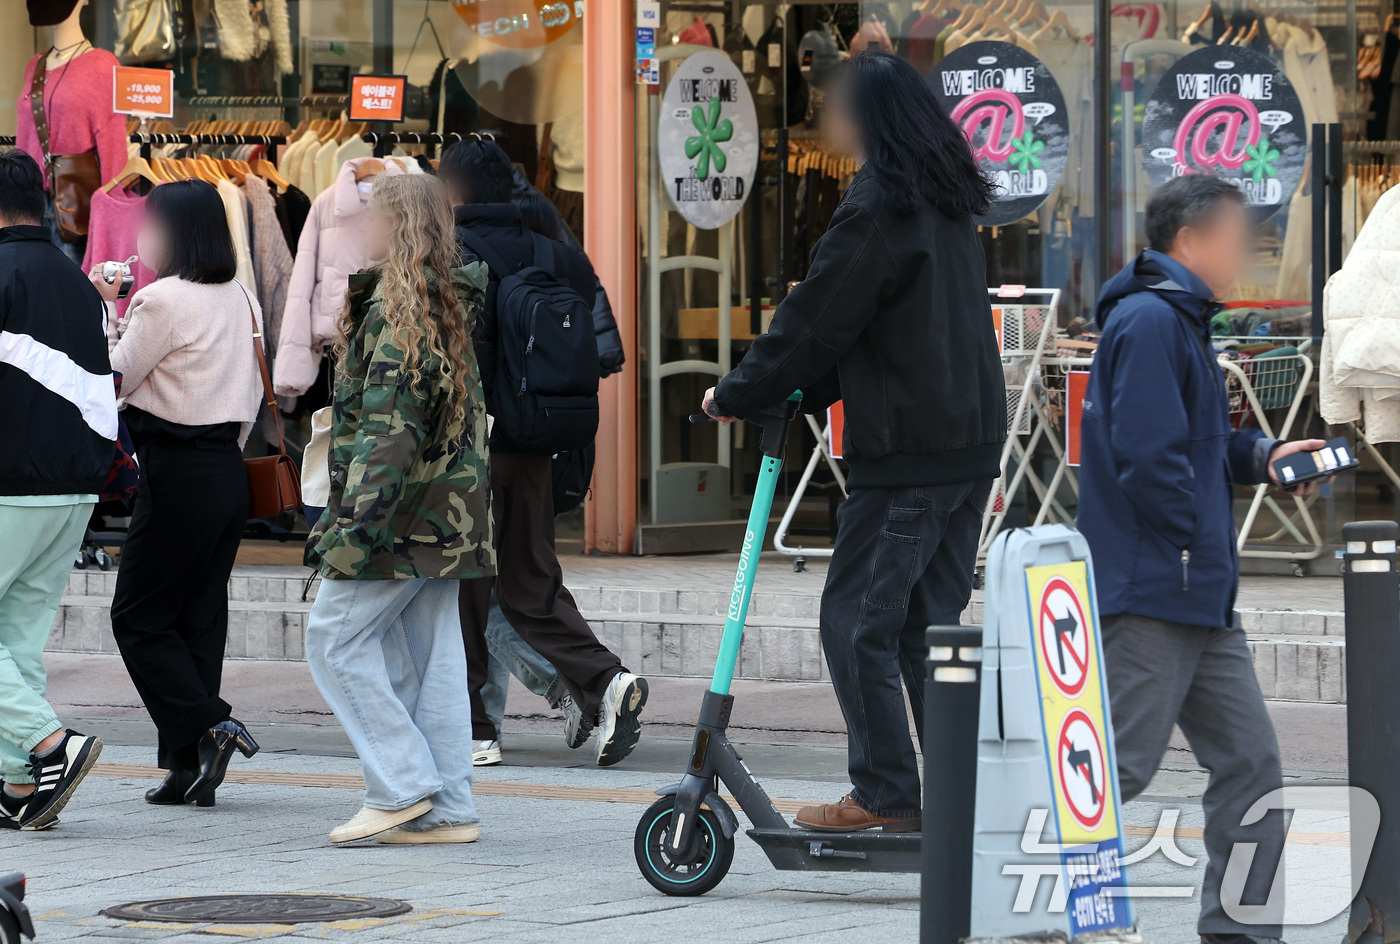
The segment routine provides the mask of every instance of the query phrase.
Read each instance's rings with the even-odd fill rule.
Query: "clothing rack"
[[[268,146],[268,159],[276,164],[275,146],[285,144],[287,140],[283,135],[208,134],[160,133],[138,133],[129,135],[129,142],[140,145],[140,154],[142,158],[150,160],[153,147],[177,144],[194,145],[212,145],[216,146],[260,144]]]
[[[1400,154],[1400,140],[1372,141],[1362,141],[1349,142],[1345,145],[1346,149],[1354,154]]]
[[[342,94],[336,95],[322,94],[324,95],[311,95],[302,97],[299,102],[302,108],[319,110],[328,114],[332,111],[343,111],[348,103],[348,97]]]
[[[494,141],[494,136],[489,133],[473,133],[463,134],[452,132],[447,133],[427,132],[389,132],[385,133],[365,133],[360,138],[374,148],[374,157],[381,158],[388,155],[393,145],[402,144],[426,145],[441,148],[470,139]]]
[[[207,107],[263,108],[292,106],[298,104],[298,99],[278,96],[194,96],[184,100],[182,104],[192,108]]]

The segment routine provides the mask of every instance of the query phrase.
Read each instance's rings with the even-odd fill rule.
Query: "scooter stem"
[[[796,390],[780,408],[765,412],[760,421],[762,432],[760,440],[763,456],[748,520],[710,690],[718,695],[728,695],[739,655],[752,589],[755,583],[757,562],[762,549],[784,455],[788,430],[801,399],[801,392]]]
[[[766,534],[766,530],[782,462],[781,458],[765,456],[762,461],[737,568],[734,584],[710,689],[717,694],[725,695],[729,693],[738,658],[759,556]]]

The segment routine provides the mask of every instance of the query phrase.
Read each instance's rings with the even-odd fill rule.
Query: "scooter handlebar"
[[[767,408],[758,411],[748,420],[761,428],[760,445],[762,452],[766,455],[782,459],[789,424],[795,418],[800,400],[800,393],[795,393],[779,406]],[[690,414],[688,418],[690,423],[717,422],[718,412],[718,405],[712,401],[707,404],[706,412]]]

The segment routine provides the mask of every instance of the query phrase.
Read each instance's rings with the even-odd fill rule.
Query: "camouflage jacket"
[[[478,370],[473,362],[470,377],[471,399],[465,424],[452,422],[446,414],[449,387],[438,358],[427,354],[421,370],[424,380],[416,389],[402,370],[404,355],[389,332],[379,309],[378,270],[368,269],[350,277],[351,336],[345,361],[336,366],[330,456],[331,489],[327,510],[312,528],[306,551],[307,563],[331,579],[443,578],[462,579],[493,575],[496,571],[491,515],[485,405]],[[452,270],[454,287],[472,321],[480,312],[487,280],[486,265],[479,263]],[[441,304],[430,276],[431,303],[436,311]]]

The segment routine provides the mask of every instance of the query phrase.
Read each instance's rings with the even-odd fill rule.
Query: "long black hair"
[[[968,141],[948,115],[922,76],[906,61],[888,53],[867,51],[851,59],[839,92],[844,105],[861,128],[866,170],[879,182],[892,205],[901,212],[913,211],[921,198],[928,201],[953,218],[985,214],[995,194],[995,184],[975,163]]]
[[[228,224],[223,200],[214,186],[203,180],[189,179],[161,184],[152,190],[145,200],[145,212],[160,223],[167,237],[169,258],[158,275],[163,278],[172,276],[199,283],[221,284],[235,278],[237,267],[236,252]]]

